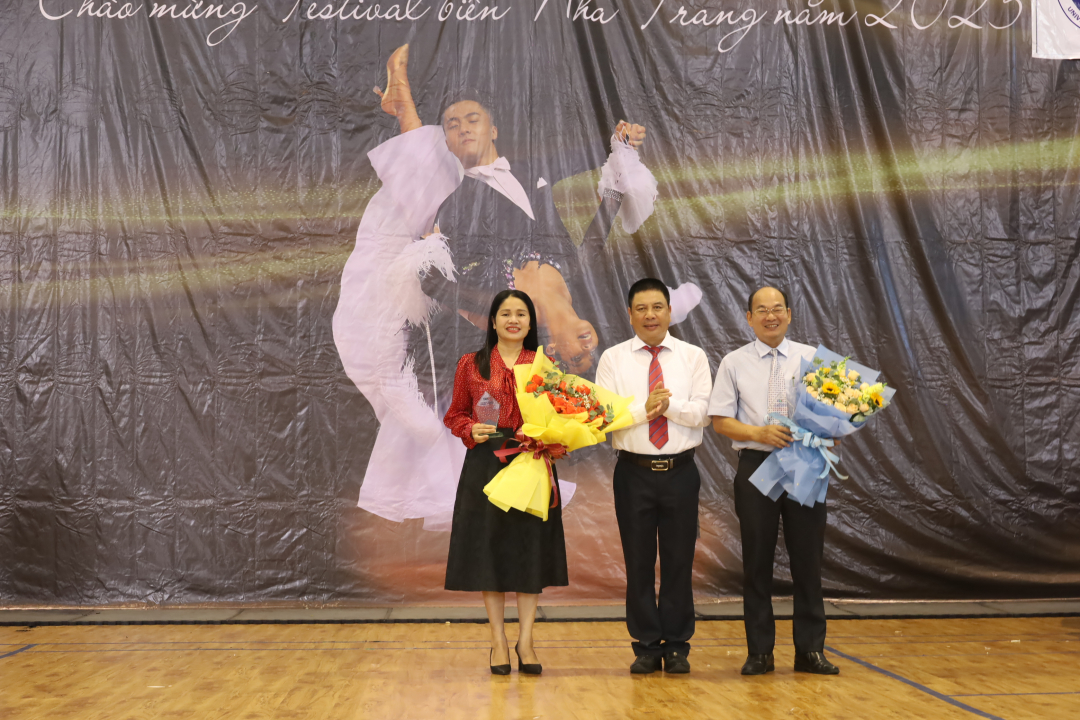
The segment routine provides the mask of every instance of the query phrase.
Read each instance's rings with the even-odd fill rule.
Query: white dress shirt
[[[771,347],[756,338],[754,341],[726,355],[719,366],[708,407],[708,415],[715,417],[731,417],[747,425],[765,426],[768,413],[769,380],[772,366]],[[803,359],[812,359],[816,348],[786,339],[777,348],[783,377],[787,383],[789,414],[795,405],[795,382]],[[778,448],[751,441],[733,441],[732,447],[736,449],[752,449],[770,452]]]
[[[658,356],[663,375],[663,385],[672,392],[668,408],[664,415],[668,420],[668,442],[658,450],[649,439],[649,427],[645,405],[649,392],[648,376],[652,355],[638,336],[605,350],[599,362],[596,379],[598,385],[625,397],[634,396],[630,409],[635,424],[612,433],[612,444],[615,449],[648,455],[673,455],[700,445],[702,438],[702,428],[709,423],[707,410],[711,387],[709,363],[705,352],[700,348],[672,337],[669,332],[660,344],[663,349]]]
[[[535,222],[535,217],[527,194],[520,183],[511,171],[509,161],[500,156],[496,161],[488,165],[472,167],[464,171],[465,176],[480,180],[510,200]]]

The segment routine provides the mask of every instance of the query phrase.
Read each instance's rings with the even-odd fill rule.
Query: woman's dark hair
[[[514,289],[501,291],[494,297],[489,311],[486,338],[484,345],[475,355],[475,362],[480,375],[486,380],[490,379],[490,360],[491,354],[498,344],[498,336],[494,326],[494,322],[501,306],[507,299],[512,297],[522,300],[528,309],[530,320],[530,327],[523,341],[524,350],[536,351],[538,347],[538,333],[535,307],[530,297],[522,291]]]

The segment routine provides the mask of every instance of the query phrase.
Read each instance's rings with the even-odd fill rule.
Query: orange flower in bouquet
[[[516,438],[522,446],[495,452],[504,461],[512,454],[519,455],[483,488],[492,503],[504,510],[514,508],[547,519],[555,486],[550,463],[569,452],[605,441],[607,432],[628,426],[633,422],[628,408],[634,398],[624,398],[575,375],[563,373],[551,359],[545,356],[541,347],[532,366],[519,365],[514,368],[517,390],[516,396],[524,423]]]

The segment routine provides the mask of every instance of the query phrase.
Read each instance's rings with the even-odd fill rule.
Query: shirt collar
[[[483,176],[492,177],[499,171],[510,172],[511,168],[508,160],[504,157],[500,156],[494,162],[487,165],[473,167],[463,171],[467,177],[479,178]]]
[[[764,357],[770,354],[772,348],[759,339],[755,339],[754,343],[755,349],[760,357]],[[785,358],[789,357],[790,343],[786,336],[781,343],[777,346],[778,354],[784,356]]]
[[[647,346],[643,340],[635,334],[631,342],[631,351],[637,351]],[[664,338],[659,344],[659,347],[665,347],[674,350],[674,345],[670,333],[667,333]]]

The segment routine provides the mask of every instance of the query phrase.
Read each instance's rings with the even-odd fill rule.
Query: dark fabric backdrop
[[[1080,65],[1031,59],[1028,11],[1006,31],[1017,5],[996,3],[979,11],[983,28],[913,27],[904,2],[894,29],[864,22],[884,4],[825,0],[831,10],[861,13],[856,23],[801,27],[760,23],[729,53],[715,49],[725,30],[669,24],[678,6],[667,7],[642,31],[656,5],[639,0],[592,6],[620,10],[608,24],[568,20],[566,4],[515,1],[502,21],[438,22],[438,4],[419,22],[300,21],[283,1],[262,5],[217,46],[206,45],[211,21],[70,17],[49,22],[29,0],[0,0],[0,599],[7,603],[440,601],[447,534],[423,531],[421,521],[389,523],[354,507],[376,428],[371,408],[342,371],[330,329],[341,273],[367,200],[379,185],[365,154],[398,131],[370,88],[386,83],[385,59],[401,42],[411,43],[410,76],[424,122],[435,122],[444,92],[464,84],[488,88],[499,100],[504,142],[547,152],[596,144],[622,117],[648,126],[643,159],[660,181],[656,213],[633,237],[616,230],[604,285],[619,288],[645,274],[701,286],[705,300],[673,332],[706,349],[712,365],[751,338],[743,316],[748,291],[767,282],[790,290],[794,340],[827,345],[881,371],[898,391],[895,405],[842,448],[848,481],[832,483],[824,581],[829,596],[888,598],[1048,597],[1080,594],[1080,322],[1075,309],[1080,290]],[[610,449],[584,451],[559,474],[580,484],[566,515],[572,586],[551,599],[617,599],[623,594],[621,557],[610,499]],[[741,574],[729,443],[708,430],[699,458],[704,486],[695,589],[702,596],[738,595]],[[595,173],[559,185],[566,224],[579,237],[595,201]],[[630,337],[621,298],[593,308],[604,345]],[[777,592],[789,587],[780,550]],[[979,8],[973,0],[947,11],[965,15]],[[44,4],[53,15],[80,5]]]

